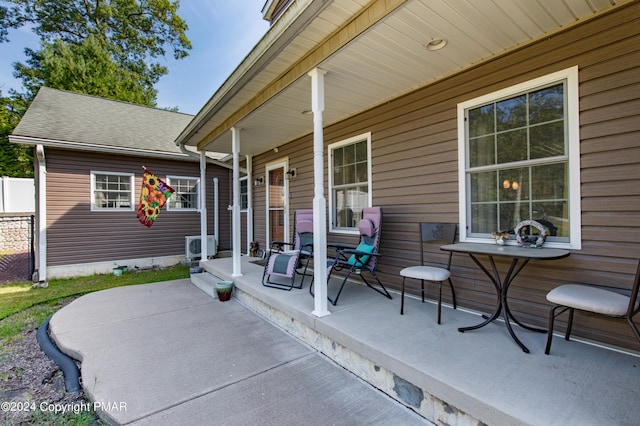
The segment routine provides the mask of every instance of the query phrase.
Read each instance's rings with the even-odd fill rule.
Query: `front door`
[[[267,167],[267,241],[280,241],[289,242],[288,227],[288,182],[285,178],[285,174],[287,165],[286,162],[278,162]]]

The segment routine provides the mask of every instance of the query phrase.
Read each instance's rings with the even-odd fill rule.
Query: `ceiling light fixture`
[[[447,40],[443,38],[432,38],[431,40],[424,44],[424,47],[429,51],[435,51],[439,50],[443,48],[447,45]]]

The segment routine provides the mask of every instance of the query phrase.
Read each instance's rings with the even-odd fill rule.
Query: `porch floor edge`
[[[241,276],[232,276],[232,259],[215,259],[201,263],[204,269],[218,277],[234,281],[236,288],[234,297],[243,304],[398,401],[434,423],[455,425],[504,424],[516,425],[535,424],[578,424],[606,422],[610,424],[632,424],[640,415],[634,396],[622,395],[622,400],[611,395],[611,388],[602,384],[615,378],[620,389],[638,389],[640,377],[636,368],[638,359],[633,356],[575,342],[555,338],[551,356],[544,355],[545,335],[517,329],[518,336],[531,348],[532,354],[524,354],[509,337],[502,323],[492,324],[476,332],[458,333],[457,327],[479,322],[479,317],[469,312],[444,308],[442,325],[438,326],[435,320],[436,307],[431,303],[422,304],[413,297],[405,301],[405,315],[399,315],[400,296],[394,293],[394,300],[389,300],[361,285],[347,285],[337,306],[330,306],[331,315],[321,318],[313,317],[313,300],[308,291],[308,277],[303,288],[286,291],[261,286],[263,267],[253,263],[243,256]],[[593,372],[593,362],[606,371]]]

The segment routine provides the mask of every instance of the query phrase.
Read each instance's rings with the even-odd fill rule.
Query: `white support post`
[[[327,261],[326,210],[326,200],[324,196],[324,166],[323,147],[324,143],[323,134],[324,88],[324,77],[326,71],[316,68],[309,73],[311,77],[312,103],[314,130],[313,158],[314,162],[314,188],[313,211],[314,235],[314,265],[319,265],[314,270],[314,309],[311,313],[315,316],[320,317],[329,315],[327,299],[327,274],[325,266]]]
[[[233,269],[232,276],[237,277],[242,276],[241,265],[241,239],[240,204],[239,162],[240,138],[240,129],[236,127],[231,127],[232,137],[233,171],[233,194],[232,217],[232,240]]]
[[[208,246],[207,231],[207,220],[206,197],[206,150],[202,150],[200,153],[200,168],[199,197],[200,219],[201,251],[201,256],[200,263],[201,263],[207,260]]]
[[[219,229],[219,180],[217,177],[213,179],[214,189],[214,232],[216,248],[216,253],[217,253],[219,242],[219,234],[220,236]]]
[[[254,239],[253,206],[253,175],[252,156],[248,155],[246,157],[247,181],[247,210],[246,214],[247,242],[247,254],[251,253],[250,252],[250,246]]]

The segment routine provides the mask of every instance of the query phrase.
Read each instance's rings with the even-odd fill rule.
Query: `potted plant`
[[[497,245],[503,245],[505,244],[505,240],[508,240],[510,236],[509,237],[509,233],[505,230],[501,231],[495,231],[490,234],[494,238]]]
[[[227,301],[230,299],[233,289],[233,281],[218,281],[216,284],[216,290],[219,301]]]

